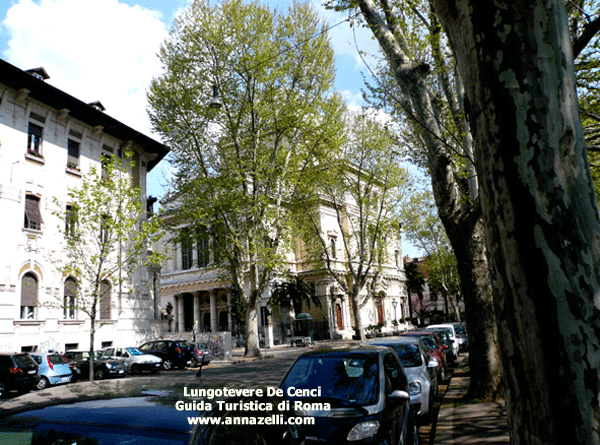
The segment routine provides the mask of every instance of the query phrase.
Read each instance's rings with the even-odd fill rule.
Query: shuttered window
[[[34,274],[30,273],[23,274],[21,281],[21,319],[34,319],[35,310],[38,300],[38,281]]]
[[[69,139],[68,142],[68,153],[67,166],[70,168],[79,168],[80,148],[80,143],[76,141]]]
[[[65,280],[64,285],[64,319],[75,319],[75,299],[77,295],[77,283],[74,278],[70,277]]]
[[[40,198],[36,196],[27,194],[29,195],[26,195],[25,204],[24,227],[28,229],[41,230],[41,226],[43,222],[41,215],[39,206],[40,204]]]
[[[111,316],[111,291],[111,287],[109,282],[103,281],[100,285],[100,294],[99,298],[100,314],[100,319],[105,320],[109,320]]]

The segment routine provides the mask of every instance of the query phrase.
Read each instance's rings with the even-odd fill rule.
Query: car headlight
[[[113,365],[109,363],[105,363],[105,365],[107,369],[111,369],[113,366]]]
[[[409,393],[412,397],[412,395],[417,395],[421,393],[421,384],[418,382],[413,382],[409,384]]]
[[[347,441],[355,441],[364,439],[370,437],[374,436],[377,432],[380,425],[378,421],[373,420],[363,422],[356,425],[351,429],[347,437]]]

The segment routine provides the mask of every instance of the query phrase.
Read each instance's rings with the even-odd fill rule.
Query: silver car
[[[429,419],[438,390],[437,373],[438,361],[431,357],[421,339],[417,337],[396,337],[394,338],[386,338],[367,341],[362,344],[369,345],[377,345],[390,347],[394,349],[400,358],[405,372],[408,378],[410,399],[414,411],[420,416]]]
[[[37,388],[41,390],[52,385],[71,383],[72,375],[71,368],[69,362],[61,354],[55,353],[28,353],[38,365],[39,369],[40,380],[37,384]]]
[[[154,373],[158,372],[162,366],[162,359],[154,355],[144,353],[135,347],[128,347],[122,348],[108,347],[103,349],[106,355],[110,356],[113,359],[121,360],[127,367],[127,371],[135,374],[139,374],[143,371],[148,371]]]

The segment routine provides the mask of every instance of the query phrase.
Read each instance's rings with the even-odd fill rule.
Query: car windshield
[[[419,337],[423,342],[428,349],[437,349],[437,345],[433,337],[424,335]]]
[[[290,370],[281,385],[284,394],[288,394],[288,389],[292,387],[296,390],[321,388],[321,398],[342,401],[349,404],[361,406],[373,405],[377,402],[378,388],[378,357],[307,356],[299,358]]]
[[[143,355],[143,351],[142,353],[139,349],[131,347],[126,348],[126,349],[132,356]]]
[[[420,366],[422,365],[422,361],[417,344],[394,344],[393,347],[396,352],[400,358],[403,367],[407,368]]]
[[[196,348],[199,349],[207,349],[207,347],[206,343],[198,343],[197,345],[196,343]]]

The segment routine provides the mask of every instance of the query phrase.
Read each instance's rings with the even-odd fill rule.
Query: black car
[[[182,369],[191,363],[192,347],[184,341],[164,339],[148,341],[137,348],[144,353],[156,355],[163,360],[163,369],[169,370],[175,367]]]
[[[418,440],[416,423],[410,404],[408,381],[397,354],[391,349],[386,347],[365,346],[358,348],[328,348],[307,352],[300,356],[290,368],[280,384],[280,386],[296,413],[314,419],[314,425],[303,425],[306,444],[341,444],[345,443],[382,445],[387,444],[415,444]]]
[[[109,376],[122,377],[126,375],[127,373],[126,365],[120,361],[112,359],[106,355],[105,355],[103,351],[94,351],[94,380],[101,380]],[[63,355],[69,362],[76,365],[80,372],[79,374],[73,374],[73,378],[89,379],[90,366],[89,361],[90,355],[89,351],[76,351],[68,351]]]
[[[284,422],[294,413],[276,408],[281,399],[246,397],[228,398],[227,402],[253,405],[254,409],[234,410],[215,404],[215,398],[203,399],[212,403],[212,409],[201,404],[202,398],[183,396],[185,389],[190,384],[165,380],[153,384],[151,389],[139,379],[131,379],[128,385],[113,386],[109,392],[106,386],[83,384],[45,390],[45,397],[15,399],[11,404],[3,404],[0,410],[0,443],[59,445],[75,444],[86,445],[124,445],[133,444],[156,445],[298,445],[302,443],[301,428]],[[272,402],[272,409],[265,409],[262,402]],[[248,422],[260,418],[265,422]],[[226,420],[233,420],[230,425]]]
[[[9,390],[16,390],[20,392],[27,392],[36,387],[40,378],[39,373],[39,367],[29,354],[25,353],[18,353],[8,354],[4,353],[0,355],[0,397],[4,397]]]

